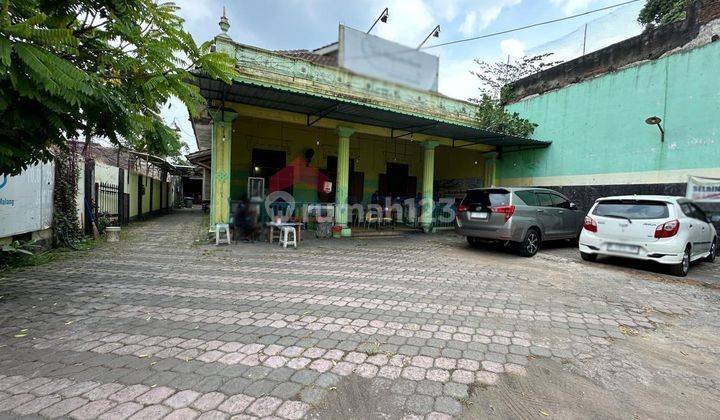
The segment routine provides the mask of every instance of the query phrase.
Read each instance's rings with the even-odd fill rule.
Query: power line
[[[545,25],[576,18],[603,11],[638,2],[639,0],[631,0],[592,10],[577,14],[542,22],[532,24],[520,27],[510,29],[488,34],[462,39],[436,44],[421,48],[423,50],[477,40],[496,36],[532,28]]]

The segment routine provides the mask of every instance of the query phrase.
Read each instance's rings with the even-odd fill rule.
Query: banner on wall
[[[54,162],[39,164],[28,168],[17,176],[0,175],[0,237],[4,237],[46,229],[51,226],[53,205],[52,201],[54,184]]]
[[[695,176],[690,176],[688,181],[686,197],[695,201],[720,203],[720,178],[711,178]]]

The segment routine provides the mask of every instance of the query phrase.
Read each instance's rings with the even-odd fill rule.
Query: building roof
[[[244,104],[306,115],[307,127],[324,118],[386,128],[391,138],[408,138],[414,134],[450,140],[458,147],[482,144],[501,148],[532,147],[546,147],[550,142],[521,138],[488,131],[478,125],[476,105],[429,91],[417,89],[396,83],[357,74],[346,69],[321,63],[317,55],[305,50],[286,52],[270,51],[238,43],[222,38],[216,38],[217,49],[237,57],[239,75],[230,87],[221,81],[208,78],[197,72],[195,81],[204,97],[215,107],[222,107],[225,102]],[[208,128],[210,121],[201,117],[193,120],[199,150],[210,148],[211,132]]]
[[[274,51],[277,53],[294,57],[309,61],[317,64],[336,67],[338,66],[338,60],[336,55],[323,55],[312,52],[308,50],[303,49],[299,50],[280,50]]]
[[[170,173],[179,173],[183,172],[183,167],[174,165],[159,157],[145,153],[129,149],[103,145],[96,142],[91,142],[84,154],[85,158],[95,160],[111,166],[128,169],[136,168],[139,160],[148,163],[161,170],[165,170]],[[73,140],[69,142],[70,149],[76,153],[83,153],[85,146],[85,142],[77,140]]]

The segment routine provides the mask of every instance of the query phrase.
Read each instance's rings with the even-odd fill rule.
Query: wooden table
[[[289,226],[294,228],[297,236],[297,241],[299,242],[302,240],[301,235],[301,227],[304,223],[296,222],[282,222],[278,223],[272,222],[267,222],[266,225],[268,228],[268,242],[272,243],[274,239],[274,231],[277,227],[278,231],[283,227]]]

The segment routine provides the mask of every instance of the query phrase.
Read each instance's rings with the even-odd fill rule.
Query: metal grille
[[[104,216],[111,219],[117,219],[119,214],[118,210],[119,198],[119,192],[118,185],[109,183],[95,183],[96,195],[96,212],[98,216]]]

